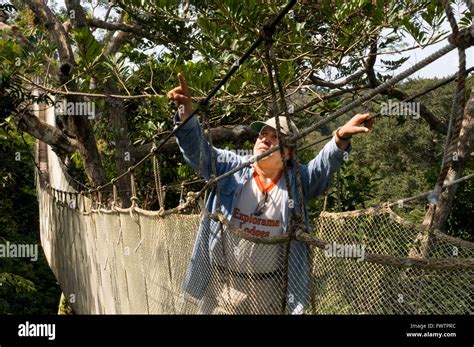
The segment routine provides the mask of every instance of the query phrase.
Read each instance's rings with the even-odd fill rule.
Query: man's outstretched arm
[[[360,133],[368,133],[373,125],[373,119],[369,119],[370,113],[358,114],[351,119],[335,132],[335,136],[327,143],[314,159],[309,162],[306,166],[303,166],[302,174],[303,184],[305,186],[306,198],[311,199],[324,192],[329,186],[332,176],[341,166],[351,150],[350,139],[352,136]]]

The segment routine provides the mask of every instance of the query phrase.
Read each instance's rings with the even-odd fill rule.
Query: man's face
[[[269,126],[264,126],[261,130],[257,139],[255,143],[253,152],[255,156],[259,155],[267,151],[273,147],[278,145],[278,142],[276,130]],[[282,161],[280,151],[276,151],[270,155],[260,160],[265,162],[265,164],[268,165],[278,167],[282,166]],[[290,159],[289,149],[284,148],[286,160]]]

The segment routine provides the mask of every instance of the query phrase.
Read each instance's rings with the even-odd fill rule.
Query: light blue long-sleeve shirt
[[[202,299],[209,284],[211,273],[211,265],[214,261],[216,245],[220,240],[219,230],[221,226],[219,222],[210,219],[203,215],[186,275],[184,285],[186,292],[197,299]],[[324,192],[328,188],[332,175],[341,167],[346,152],[350,152],[351,145],[345,151],[338,148],[333,137],[318,154],[315,158],[305,165],[300,164],[302,190],[305,201],[313,198]],[[310,270],[307,246],[304,242],[292,240],[290,246],[288,272],[288,283],[287,300],[289,311],[294,313],[297,308],[306,307],[308,302]],[[200,174],[206,179],[210,179],[212,172],[209,144],[205,141],[203,166],[200,172],[200,157],[202,133],[197,118],[193,117],[180,129],[176,133],[177,142],[186,161]],[[221,211],[229,221],[241,191],[246,182],[253,177],[253,168],[246,167],[238,172],[218,182],[221,202]],[[250,160],[251,156],[239,156],[233,152],[213,147],[217,176],[221,175]],[[290,167],[288,173],[295,211],[300,214],[301,209],[298,200],[295,169]],[[287,191],[284,191],[283,201],[285,205],[282,210],[282,222],[283,230],[287,230],[290,219],[291,210]],[[216,189],[210,192],[206,205],[207,210],[212,213],[216,212],[217,206]],[[305,206],[304,214],[307,227],[309,222]],[[179,119],[176,113],[174,120],[175,124],[179,125]]]

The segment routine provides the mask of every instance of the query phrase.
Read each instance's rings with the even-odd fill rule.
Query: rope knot
[[[448,38],[449,42],[457,47],[462,49],[466,49],[474,45],[474,25],[471,26],[471,27],[463,29],[456,33],[451,34]]]
[[[438,204],[440,193],[441,195],[442,188],[440,185],[436,184],[434,189],[431,191],[430,192],[427,197],[427,200],[429,204],[437,205]]]
[[[138,201],[139,201],[138,197],[134,196],[133,195],[130,199],[131,203],[132,206],[130,207],[134,207],[138,206]]]
[[[153,141],[152,146],[150,150],[150,154],[151,152],[152,154],[157,150],[157,146],[155,142],[154,143]]]

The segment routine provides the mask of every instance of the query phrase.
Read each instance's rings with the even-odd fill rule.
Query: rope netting
[[[314,222],[313,230],[303,223],[304,216],[291,206],[289,227],[283,235],[266,237],[264,228],[258,228],[272,222],[254,215],[239,214],[239,219],[253,222],[253,229],[239,230],[220,211],[222,206],[220,182],[285,146],[296,147],[296,141],[372,98],[455,48],[462,51],[474,41],[468,29],[455,31],[455,44],[450,44],[299,133],[294,134],[263,154],[241,160],[242,164],[217,176],[215,152],[210,150],[209,179],[199,192],[189,194],[185,202],[182,187],[179,205],[169,210],[164,207],[166,191],[160,176],[160,162],[156,154],[159,148],[200,111],[202,115],[202,129],[210,129],[207,114],[210,99],[262,42],[266,43],[266,62],[275,114],[283,114],[290,122],[292,114],[288,112],[276,62],[272,54],[272,36],[277,24],[297,1],[291,1],[269,25],[265,26],[259,38],[191,114],[141,160],[127,171],[103,186],[81,192],[55,189],[52,180],[68,181],[68,177],[38,176],[42,242],[48,261],[72,307],[79,313],[282,314],[368,313],[377,314],[470,314],[474,305],[474,244],[445,234],[438,230],[410,223],[399,216],[386,203],[375,209],[340,213],[322,213]],[[135,177],[136,168],[152,160],[160,211],[148,211],[139,207]],[[131,180],[131,208],[121,208],[118,203],[116,181],[125,177]],[[298,160],[293,155],[293,165],[296,169],[296,196],[289,196],[303,210],[304,202]],[[212,212],[203,207],[207,192],[216,194],[217,208]],[[205,146],[213,147],[209,130],[202,138],[200,168],[204,168],[203,150]],[[463,90],[466,73],[465,61],[460,64],[458,76]],[[195,256],[196,248],[213,245],[212,252],[203,252],[204,258]],[[420,244],[429,237],[430,241],[428,252],[419,252]],[[460,136],[457,125],[451,136],[451,145]],[[439,191],[464,179],[441,183]],[[459,109],[453,124],[460,125],[463,115]],[[48,156],[39,158],[40,164],[56,155],[49,149]],[[286,186],[291,186],[284,161]],[[251,200],[249,209],[256,210],[258,202]],[[450,146],[445,154],[446,159],[456,148]],[[200,240],[197,235],[207,235],[205,240]],[[456,102],[465,102],[457,95]],[[277,116],[277,131],[281,125]]]
[[[315,227],[309,233],[298,231],[295,238],[301,244],[292,246],[293,257],[285,258],[284,248],[290,241],[287,235],[262,238],[257,228],[247,233],[231,225],[223,215],[172,213],[163,217],[159,211],[146,211],[135,207],[126,209],[116,208],[92,209],[93,202],[86,197],[78,195],[79,205],[75,206],[76,197],[43,187],[40,192],[40,213],[44,216],[41,234],[46,256],[67,298],[75,297],[71,304],[77,313],[166,313],[189,314],[202,313],[253,314],[307,313],[312,314],[470,314],[474,305],[474,243],[455,238],[436,230],[428,258],[417,258],[418,242],[430,232],[427,228],[405,221],[385,205],[379,208],[339,213],[323,212],[314,222]],[[212,260],[208,263],[191,258],[199,227],[212,229],[219,219],[224,225],[225,241],[215,247]],[[195,261],[203,281],[209,281],[205,294],[202,298],[192,296],[201,289],[193,287],[184,289],[183,285],[190,261]],[[287,279],[283,271],[286,262],[295,269],[290,297],[284,289]],[[301,306],[291,304],[300,302]]]
[[[389,208],[343,213],[322,213],[319,219],[316,236],[328,242],[345,245],[364,245],[364,260],[359,262],[340,258],[328,258],[324,251],[314,249],[314,280],[315,292],[319,292],[313,303],[315,312],[322,313],[335,313],[406,314],[431,314],[472,313],[473,301],[472,289],[474,278],[473,263],[474,243],[466,243],[464,247],[459,247],[451,243],[438,232],[439,238],[430,246],[430,258],[417,259],[418,241],[427,235],[428,231],[405,221],[398,216]]]

